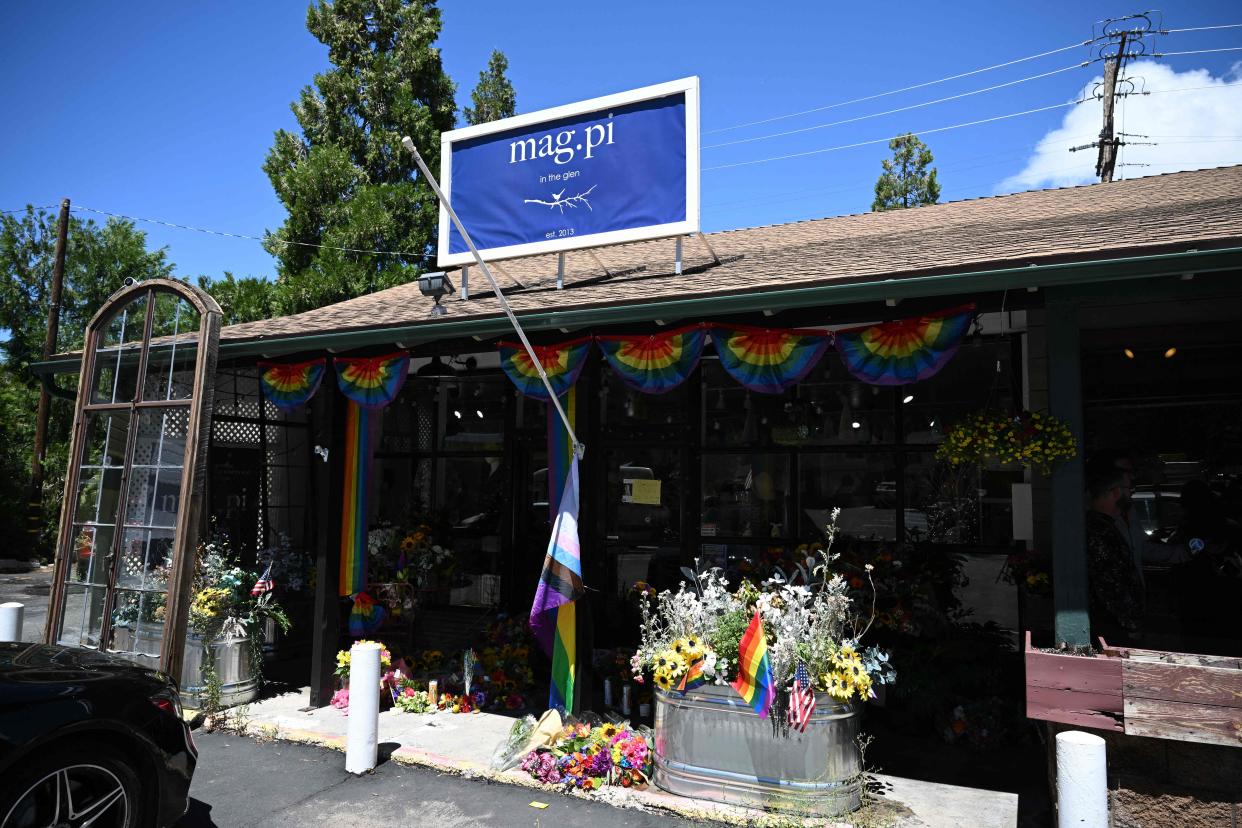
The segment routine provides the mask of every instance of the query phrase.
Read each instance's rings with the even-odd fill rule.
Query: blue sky
[[[1070,102],[1091,88],[1099,63],[965,98],[866,120],[724,147],[710,146],[868,115],[1073,66],[1094,55],[1081,48],[913,91],[738,130],[713,130],[824,106],[1043,52],[1088,39],[1095,21],[1139,8],[1119,2],[960,2],[951,4],[901,3],[556,3],[453,0],[444,4],[443,57],[463,105],[493,47],[506,52],[521,113],[694,74],[702,81],[703,229],[715,230],[866,211],[886,147],[879,144],[739,167],[709,168],[821,149]],[[0,53],[8,127],[0,133],[0,209],[56,204],[66,194],[76,205],[256,236],[282,223],[284,213],[260,167],[276,129],[296,127],[288,105],[326,64],[326,51],[305,29],[305,1],[221,3],[72,3],[52,15],[43,3],[13,2],[0,5]],[[1127,147],[1128,176],[1242,161],[1242,85],[1242,51],[1170,57],[1138,64],[1133,72],[1156,94],[1127,100],[1126,130],[1163,136],[1158,147]],[[1069,154],[1067,145],[1099,128],[1092,103],[928,135],[947,200],[1089,180],[1090,153]],[[166,246],[179,275],[275,275],[273,262],[257,243],[143,224],[152,246]],[[1162,17],[1168,29],[1242,22],[1242,7],[1224,1],[1179,3]],[[1242,46],[1242,28],[1169,34],[1154,45],[1165,52]],[[1192,92],[1162,92],[1192,86],[1214,87]]]

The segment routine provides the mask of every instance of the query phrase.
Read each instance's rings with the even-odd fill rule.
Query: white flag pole
[[[490,283],[495,294],[530,358],[548,392],[550,401],[555,407],[572,441],[575,456],[582,458],[585,452],[585,446],[579,441],[535,351],[492,274],[455,211],[441,189],[437,181],[428,168],[412,140],[407,136],[402,138],[402,145],[411,152],[420,171],[449,215],[483,273]]]

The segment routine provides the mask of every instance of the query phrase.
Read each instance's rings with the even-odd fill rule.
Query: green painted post
[[[1055,466],[1051,478],[1053,584],[1056,641],[1076,645],[1090,643],[1088,575],[1085,551],[1084,462],[1081,455]],[[1071,291],[1049,290],[1046,306],[1048,362],[1049,412],[1067,423],[1082,449],[1085,434],[1082,399],[1080,335],[1077,300]]]

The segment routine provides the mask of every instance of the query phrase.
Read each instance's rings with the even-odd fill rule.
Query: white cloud
[[[1115,121],[1117,131],[1152,136],[1127,138],[1130,142],[1153,141],[1155,146],[1132,144],[1122,147],[1120,161],[1125,164],[1148,164],[1152,166],[1121,166],[1114,177],[1125,178],[1242,163],[1242,85],[1228,86],[1242,81],[1242,62],[1217,78],[1205,69],[1176,72],[1164,65],[1147,60],[1130,64],[1124,74],[1134,79],[1136,91],[1145,90],[1154,94],[1130,96],[1119,100]],[[1094,165],[1099,151],[1094,148],[1071,153],[1067,148],[1096,141],[1102,124],[1102,102],[1095,99],[1068,109],[1061,126],[1043,136],[1023,170],[998,184],[997,192],[1075,185],[1097,181]],[[1090,97],[1102,78],[1096,76],[1075,99]],[[1190,87],[1211,87],[1180,92],[1163,91]]]

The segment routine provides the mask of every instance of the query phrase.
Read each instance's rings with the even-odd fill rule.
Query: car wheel
[[[30,764],[29,768],[6,782],[4,794],[0,794],[0,828],[139,828],[142,824],[143,798],[137,775],[122,754],[104,745],[89,743],[78,743],[71,747],[62,748]]]

